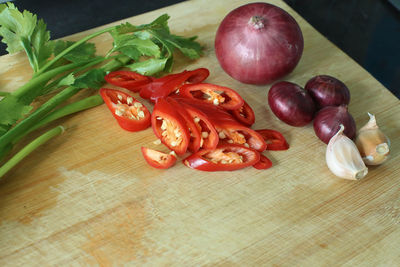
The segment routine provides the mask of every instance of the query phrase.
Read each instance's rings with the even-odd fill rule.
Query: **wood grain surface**
[[[366,178],[356,182],[336,178],[328,169],[325,162],[325,145],[315,136],[311,125],[300,128],[291,127],[277,120],[267,105],[267,93],[270,86],[254,86],[241,84],[224,73],[216,60],[213,47],[215,33],[219,23],[228,12],[249,1],[194,0],[127,19],[133,24],[147,23],[163,13],[171,15],[170,26],[173,33],[187,36],[198,35],[200,42],[206,46],[204,58],[192,62],[179,56],[173,71],[203,67],[209,68],[211,73],[207,81],[235,88],[256,111],[255,128],[271,128],[281,131],[287,138],[291,146],[289,150],[267,153],[274,165],[270,170],[261,171],[251,168],[233,172],[207,173],[191,170],[180,163],[168,170],[155,170],[146,164],[140,153],[140,146],[158,147],[152,143],[156,139],[151,129],[136,133],[126,132],[119,127],[104,105],[61,120],[51,126],[61,124],[68,128],[66,132],[38,149],[8,174],[0,184],[0,266],[215,266],[330,266],[334,265],[357,266],[394,266],[400,263],[400,163],[400,102],[392,94],[356,63],[312,28],[308,23],[281,1],[269,1],[289,11],[299,23],[304,34],[305,46],[303,57],[294,72],[283,79],[305,86],[307,80],[316,74],[327,74],[338,77],[350,88],[352,98],[349,108],[359,128],[368,120],[367,112],[375,114],[379,125],[391,140],[392,158],[382,166],[370,167]],[[30,78],[31,70],[23,53],[0,57],[0,84],[3,90],[12,91]],[[111,46],[111,38],[106,34],[94,40],[99,51],[106,51]],[[92,32],[88,31],[66,38],[75,39]]]

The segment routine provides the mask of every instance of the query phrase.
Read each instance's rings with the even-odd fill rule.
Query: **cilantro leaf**
[[[120,34],[124,34],[143,30],[148,30],[146,29],[152,28],[156,29],[157,28],[161,28],[165,29],[168,28],[168,21],[170,17],[168,14],[163,14],[157,18],[152,22],[148,24],[144,24],[137,26],[130,24],[132,23],[127,22],[117,26],[115,30]]]
[[[70,73],[64,77],[60,80],[58,81],[57,86],[57,87],[68,86],[74,84],[75,80],[76,80],[74,74],[72,73]]]
[[[195,59],[199,58],[202,54],[202,46],[194,40],[197,38],[196,36],[188,38],[186,38],[179,36],[170,34],[168,30],[164,29],[149,30],[153,35],[158,40],[170,50],[170,54],[176,48],[180,50],[183,54],[191,59]]]
[[[164,70],[168,60],[168,58],[154,59],[156,58],[150,58],[150,59],[143,61],[134,63],[127,66],[125,67],[127,67],[133,71],[134,71],[146,76],[153,75]]]
[[[161,54],[160,48],[158,45],[148,38],[147,39],[141,38],[135,35],[122,35],[117,33],[113,33],[112,35],[114,39],[114,46],[111,52],[119,51],[137,61],[141,55],[148,56],[152,57],[159,58]]]
[[[18,120],[28,114],[29,112],[32,108],[32,106],[26,104],[24,100],[24,99],[19,98],[12,95],[10,95],[5,98],[1,100],[0,110],[0,114],[2,114],[0,117],[0,124],[4,131],[9,129],[10,128],[6,126],[8,125],[12,125]],[[12,112],[9,111],[12,110]]]
[[[94,58],[95,56],[96,49],[94,44],[92,43],[83,43],[66,54],[63,58],[71,62],[76,63],[88,61],[90,59]],[[69,41],[58,40],[55,42],[54,49],[54,55],[58,55],[59,54],[74,43],[75,42]]]
[[[46,29],[46,25],[42,19],[38,19],[37,25],[32,35],[31,40],[33,50],[36,55],[36,60],[38,68],[39,69],[41,68],[50,57],[52,55],[54,46],[54,42],[50,42],[50,32]]]
[[[0,35],[2,38],[2,42],[7,45],[7,51],[10,53],[14,53],[21,50],[25,50],[31,66],[35,73],[40,69],[50,57],[52,55],[53,45],[50,41],[50,33],[46,30],[46,25],[42,19],[37,20],[37,16],[25,10],[21,13],[12,3],[9,3],[0,5]]]
[[[36,26],[37,16],[25,10],[22,14],[12,3],[10,3],[0,5],[0,35],[3,37],[2,42],[7,45],[7,51],[10,53],[14,53],[24,49],[24,48],[21,44],[21,39],[29,40]]]
[[[99,89],[104,83],[104,76],[106,75],[106,71],[102,69],[92,69],[90,70],[79,77],[78,77],[72,85],[73,86],[80,88],[84,88]]]

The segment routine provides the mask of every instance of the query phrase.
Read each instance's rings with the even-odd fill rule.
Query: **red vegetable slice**
[[[140,96],[146,99],[149,99],[155,102],[158,98],[165,98],[179,89],[183,85],[187,83],[198,83],[204,81],[209,75],[209,70],[204,68],[200,68],[192,71],[184,71],[180,73],[175,74],[171,74],[160,78],[155,79],[154,78],[152,82],[145,86],[143,88],[140,92]]]
[[[232,115],[225,110],[208,103],[203,103],[199,104],[192,101],[192,106],[196,107],[206,115],[209,119],[217,131],[219,136],[220,140],[230,143],[243,145],[248,146],[258,151],[264,151],[267,145],[264,140],[262,136],[258,133],[250,128],[239,123],[234,119]],[[183,98],[182,102],[186,103]]]
[[[236,109],[229,111],[236,120],[244,125],[249,127],[254,124],[255,120],[255,114],[253,110],[250,106],[245,100],[244,103],[239,109]]]
[[[251,129],[236,122],[235,123],[229,122],[219,122],[214,124],[215,127],[219,135],[219,138],[225,142],[247,146],[261,152],[266,149],[267,145],[262,136],[255,131]]]
[[[250,148],[245,147],[240,145],[228,144],[221,144],[215,149],[204,149],[200,150],[196,153],[191,155],[184,160],[184,164],[189,167],[195,169],[203,171],[232,171],[244,168],[256,164],[260,159],[260,153]]]
[[[216,105],[228,110],[232,110],[240,108],[243,105],[244,101],[242,98],[237,92],[230,88],[213,84],[205,83],[198,83],[196,84],[188,84],[183,86],[180,90],[180,95],[184,97],[189,98],[195,99],[199,101],[208,103]]]
[[[272,163],[267,157],[262,154],[260,154],[260,160],[252,166],[255,168],[260,170],[265,169],[270,169],[268,168],[272,167]]]
[[[195,107],[188,104],[184,102],[179,102],[188,113],[191,117],[194,122],[200,133],[200,148],[211,149],[215,149],[218,144],[219,140],[218,134],[215,128],[205,113]]]
[[[133,92],[138,92],[142,86],[151,82],[151,78],[137,73],[132,71],[115,71],[106,75],[104,78],[108,83],[124,88],[125,88]]]
[[[184,154],[187,150],[190,140],[190,134],[185,121],[176,109],[169,103],[165,99],[159,98],[155,104],[151,118],[152,127],[155,134],[161,141],[164,144],[171,150],[175,151],[179,155]]]
[[[131,96],[121,91],[113,89],[101,88],[100,90],[100,94],[109,109],[112,113],[114,117],[122,128],[128,131],[140,131],[145,129],[149,127],[151,123],[151,117],[150,113],[146,107],[141,103],[137,100]]]
[[[263,137],[267,144],[266,150],[272,150],[276,151],[281,150],[285,150],[289,149],[289,145],[284,137],[280,132],[270,129],[260,129],[255,131],[260,134]]]
[[[168,154],[148,148],[144,147],[141,147],[141,151],[143,155],[144,158],[149,165],[155,168],[162,169],[166,169],[172,167],[175,163],[177,159],[173,154]]]
[[[190,141],[188,147],[189,151],[193,153],[197,152],[200,148],[201,147],[203,142],[201,134],[201,127],[199,127],[199,124],[195,122],[194,118],[189,113],[178,101],[170,97],[166,98],[166,99],[179,113],[185,121],[187,127],[189,131]]]

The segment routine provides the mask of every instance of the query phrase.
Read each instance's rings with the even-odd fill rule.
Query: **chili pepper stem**
[[[48,131],[34,140],[22,149],[9,160],[2,166],[0,168],[0,179],[10,170],[22,160],[37,148],[56,136],[59,135],[64,132],[64,127],[62,126],[58,126]]]

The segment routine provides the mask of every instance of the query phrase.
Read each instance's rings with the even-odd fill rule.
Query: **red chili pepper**
[[[144,147],[141,147],[141,151],[143,155],[144,158],[149,165],[155,168],[161,169],[165,169],[169,168],[174,165],[177,159],[172,153],[168,154],[148,148]]]
[[[180,102],[181,104],[191,117],[192,119],[195,123],[200,133],[201,138],[200,143],[200,148],[210,149],[214,149],[217,147],[219,140],[218,134],[215,128],[207,116],[202,111],[198,109],[193,106],[189,105],[184,102]]]
[[[151,118],[152,127],[155,134],[161,141],[164,144],[171,150],[175,151],[179,156],[185,153],[188,147],[190,140],[190,135],[186,125],[185,121],[176,109],[169,103],[165,99],[159,98],[155,104]]]
[[[142,88],[140,92],[140,96],[146,99],[149,99],[155,102],[158,98],[165,98],[179,89],[186,83],[199,83],[205,80],[209,75],[209,70],[204,68],[200,68],[192,71],[184,71],[180,73],[176,74],[172,74],[159,78],[155,79],[150,83]]]
[[[205,83],[199,83],[195,84],[187,84],[182,87],[179,92],[181,96],[188,98],[192,98],[202,102],[210,103],[223,108],[227,110],[234,110],[239,108],[243,105],[244,101],[240,95],[237,92],[230,88],[213,84]]]
[[[194,120],[193,118],[185,108],[176,99],[169,97],[165,99],[167,100],[167,102],[171,104],[175,110],[177,110],[184,120],[189,131],[190,141],[188,147],[189,151],[193,153],[197,152],[200,148],[202,144],[201,127],[198,127],[198,125]]]
[[[266,142],[267,144],[266,150],[272,150],[276,151],[281,150],[287,150],[289,147],[289,145],[284,137],[280,132],[270,129],[261,129],[255,131],[260,134]]]
[[[255,168],[260,170],[265,169],[270,169],[268,168],[272,167],[272,163],[267,157],[262,154],[260,154],[260,160],[252,166]]]
[[[237,122],[230,113],[218,107],[208,103],[199,103],[195,101],[182,99],[182,102],[190,104],[198,109],[204,113],[209,119],[217,131],[219,135],[219,139],[230,143],[237,144],[247,145],[254,149],[258,151],[264,151],[266,147],[266,144],[262,136],[258,133],[250,128],[243,125]]]
[[[113,71],[115,72],[111,72],[104,77],[107,82],[113,85],[119,86],[120,87],[125,88],[133,92],[138,92],[142,86],[151,82],[151,78],[137,73],[132,71]]]
[[[121,91],[113,89],[101,88],[100,90],[100,94],[109,109],[112,113],[114,117],[122,128],[129,131],[138,131],[143,130],[149,127],[151,123],[151,117],[150,113],[146,107],[137,100],[131,96]]]
[[[244,104],[238,109],[231,110],[230,112],[232,115],[236,120],[244,125],[249,127],[254,124],[255,120],[255,114],[253,110],[248,104],[248,103],[244,101]]]
[[[215,149],[204,149],[200,150],[196,153],[189,156],[183,161],[185,165],[191,168],[204,171],[231,171],[241,169],[256,164],[260,159],[260,153],[250,148],[245,147],[240,145],[228,144],[221,144]]]

